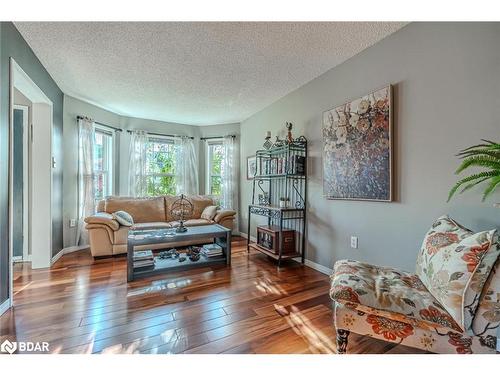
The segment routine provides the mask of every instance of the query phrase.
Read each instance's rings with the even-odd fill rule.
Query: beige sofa
[[[178,196],[161,196],[150,198],[108,197],[98,203],[96,214],[85,218],[87,231],[88,229],[91,252],[94,257],[122,254],[127,252],[127,246],[128,230],[133,229],[166,228],[176,227],[180,224],[171,216],[171,206]],[[183,224],[188,227],[193,226],[207,225],[216,223],[233,230],[236,212],[232,210],[218,210],[213,220],[202,219],[201,214],[207,206],[216,205],[212,197],[199,195],[186,197],[192,202],[194,207],[193,213]],[[117,211],[127,211],[133,218],[135,224],[131,227],[121,226],[111,215]],[[202,239],[198,241],[186,243],[178,242],[167,244],[160,244],[153,246],[148,246],[148,249],[157,248],[164,248],[194,244],[206,243],[207,239]]]

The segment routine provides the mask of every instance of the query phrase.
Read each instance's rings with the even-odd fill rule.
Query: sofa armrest
[[[227,209],[223,209],[218,211],[217,212],[215,218],[214,216],[214,221],[217,223],[219,223],[226,218],[230,217],[234,217],[236,215],[236,211]]]
[[[88,225],[93,224],[107,225],[106,226],[115,231],[119,229],[120,225],[116,220],[114,220],[112,215],[104,212],[99,212],[91,216],[85,218],[84,220]]]

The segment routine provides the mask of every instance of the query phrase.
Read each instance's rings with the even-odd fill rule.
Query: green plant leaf
[[[496,160],[500,160],[500,150],[484,150],[480,149],[482,150],[472,150],[464,152],[461,152],[456,155],[463,159],[464,159],[471,156],[481,156],[481,155],[485,156],[489,156],[498,159]]]
[[[474,181],[474,182],[471,187],[476,185],[480,182],[485,180],[486,179],[492,178],[500,175],[500,171],[484,171],[486,172],[482,172],[471,175],[460,180],[456,183],[450,191],[448,197],[447,202],[449,202],[458,189],[458,188],[464,184]]]
[[[500,175],[494,177],[484,192],[483,196],[482,201],[485,201],[488,196],[493,192],[500,183]]]
[[[486,140],[483,139],[482,141],[488,143],[486,144],[480,144],[471,146],[466,148],[460,151],[462,152],[466,151],[480,148],[487,149],[500,149],[500,144],[492,141]]]
[[[494,170],[500,170],[500,159],[498,158],[487,156],[472,156],[464,159],[462,163],[458,168],[455,173],[458,174],[464,170],[472,166],[476,166],[488,168]]]
[[[460,194],[465,192],[466,191],[479,184],[491,178],[492,177],[487,177],[480,179],[465,186],[460,192]]]

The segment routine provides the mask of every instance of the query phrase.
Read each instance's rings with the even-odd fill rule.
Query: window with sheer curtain
[[[223,144],[222,140],[216,140],[207,142],[206,157],[207,162],[206,189],[206,193],[212,195],[220,196],[222,192],[222,178],[221,174],[222,164],[224,156],[224,151]]]
[[[113,133],[105,130],[95,125],[94,130],[93,157],[93,170],[94,192],[94,201],[97,202],[105,197],[113,194]]]
[[[146,183],[146,196],[173,195],[176,193],[176,159],[177,153],[176,146],[173,140],[168,138],[150,137],[147,142],[146,149],[146,171],[145,175]]]

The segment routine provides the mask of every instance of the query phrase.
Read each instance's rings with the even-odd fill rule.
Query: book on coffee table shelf
[[[207,258],[211,258],[221,256],[223,255],[222,247],[216,244],[206,244],[208,245],[203,245],[201,252],[202,255]]]
[[[133,267],[136,268],[140,268],[142,269],[148,267],[154,267],[154,255],[152,251],[150,250],[146,250],[144,251],[137,251],[134,253],[133,260]]]

